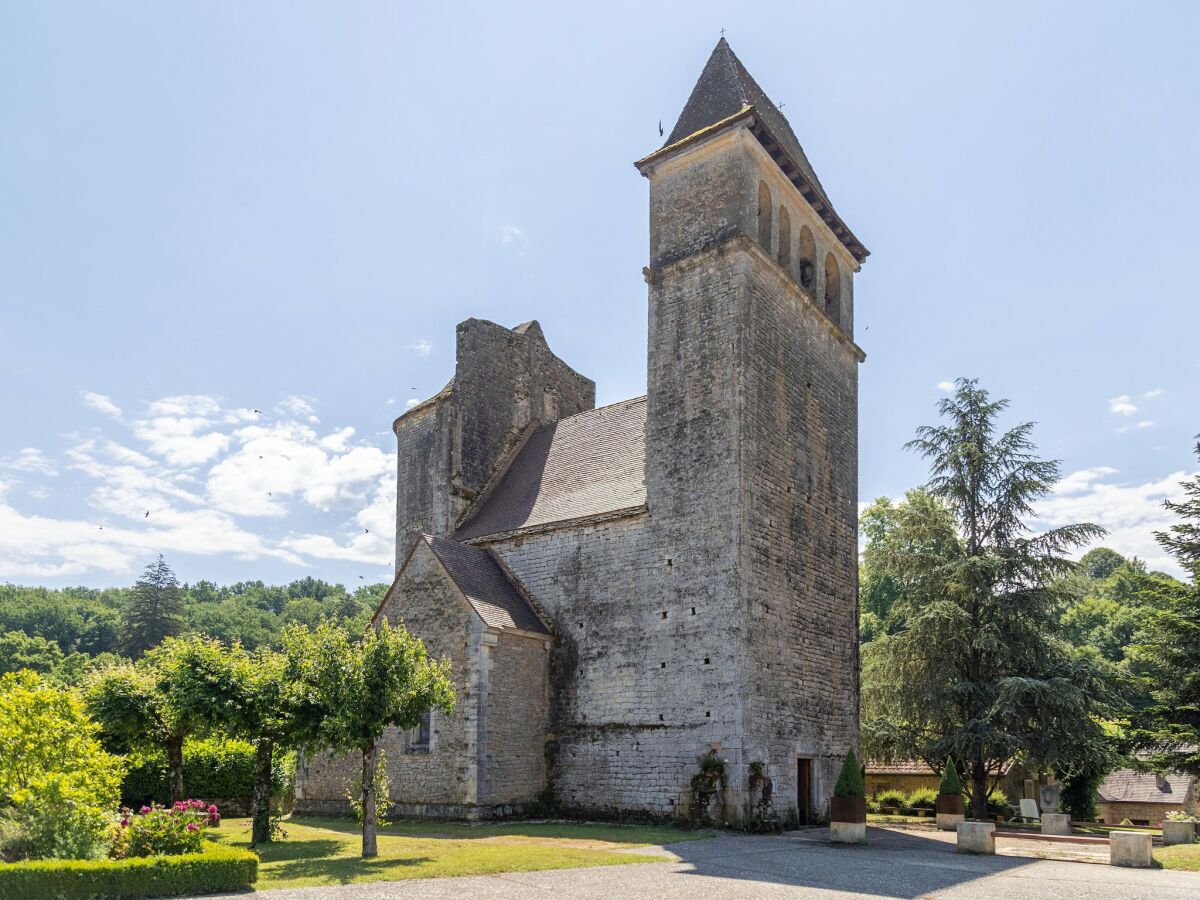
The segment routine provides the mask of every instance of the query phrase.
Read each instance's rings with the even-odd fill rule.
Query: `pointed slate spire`
[[[723,35],[710,56],[676,124],[664,145],[669,146],[742,111],[752,105],[757,115],[780,143],[782,148],[827,204],[828,199],[788,121],[760,87],[734,53]]]

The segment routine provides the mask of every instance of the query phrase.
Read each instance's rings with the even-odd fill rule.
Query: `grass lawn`
[[[1154,861],[1164,868],[1169,869],[1200,872],[1200,842],[1189,844],[1181,844],[1156,848],[1153,852]]]
[[[480,825],[401,821],[379,829],[377,859],[361,859],[361,836],[353,820],[307,818],[284,820],[288,838],[259,849],[261,861],[256,889],[342,884],[362,882],[626,864],[660,861],[662,857],[619,851],[642,846],[710,837],[710,833],[685,831],[672,828],[575,823],[505,823]],[[225,844],[248,847],[250,819],[224,819],[214,836]]]

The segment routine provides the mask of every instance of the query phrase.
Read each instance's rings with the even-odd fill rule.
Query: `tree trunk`
[[[377,857],[377,839],[375,781],[375,773],[377,753],[373,743],[363,751],[362,780],[362,808],[363,812],[362,835],[362,858]]]
[[[183,754],[182,749],[183,739],[181,735],[169,737],[166,744],[166,752],[169,771],[171,800],[177,802],[185,799],[184,794],[183,763]]]
[[[981,753],[973,763],[971,772],[972,780],[971,798],[972,810],[972,818],[981,821],[985,821],[989,818],[987,804],[988,782],[986,767]]]
[[[270,791],[272,770],[273,744],[270,739],[260,739],[256,749],[256,767],[253,803],[252,846],[270,842],[271,838],[270,817]]]

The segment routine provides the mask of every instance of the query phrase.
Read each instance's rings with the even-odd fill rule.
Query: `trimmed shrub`
[[[257,880],[258,858],[253,852],[205,841],[201,852],[174,856],[141,857],[117,860],[40,860],[0,865],[0,900],[25,900],[32,897],[71,900],[75,898],[143,898],[229,892],[247,889]]]
[[[905,805],[914,809],[926,809],[931,810],[935,808],[937,792],[930,788],[917,788],[907,795]]]
[[[888,789],[877,794],[875,798],[880,808],[901,808],[907,805],[907,797],[904,792],[896,789]]]
[[[834,796],[841,798],[860,798],[865,796],[865,790],[858,762],[852,748],[846,756],[834,790]]]
[[[939,786],[938,793],[945,794],[961,794],[963,791],[963,787],[952,758],[948,756],[946,762]]]
[[[215,799],[249,797],[253,795],[256,758],[254,745],[241,740],[213,737],[186,742],[184,748],[184,787],[187,796]],[[121,804],[134,809],[157,803],[166,806],[170,801],[169,775],[165,756],[160,752],[135,757],[132,767],[122,783]],[[276,796],[288,793],[292,787],[291,754],[275,754],[272,775],[272,794]]]

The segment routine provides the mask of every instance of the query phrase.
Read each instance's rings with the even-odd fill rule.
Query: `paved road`
[[[822,830],[782,836],[724,836],[668,846],[663,863],[325,887],[266,891],[254,896],[269,900],[379,900],[410,897],[432,900],[535,898],[585,900],[617,900],[621,898],[763,898],[786,897],[839,898],[858,896],[965,898],[1035,898],[1184,900],[1200,899],[1200,873],[1125,869],[1081,862],[1052,861],[1002,855],[983,857],[956,855],[951,844],[932,835],[871,828],[868,847],[831,846]]]

